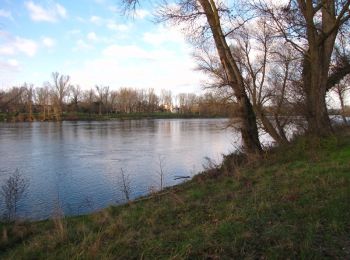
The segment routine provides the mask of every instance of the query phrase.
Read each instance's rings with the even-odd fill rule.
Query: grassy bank
[[[348,133],[340,136],[318,141],[302,138],[292,145],[280,148],[268,153],[262,161],[250,160],[243,166],[235,166],[229,158],[222,167],[197,176],[193,180],[142,200],[118,207],[111,207],[96,214],[32,223],[20,223],[1,226],[0,258],[7,259],[72,259],[136,258],[145,259],[172,258],[176,259],[191,258],[189,259],[276,258],[282,259],[289,258],[350,258],[350,137]]]

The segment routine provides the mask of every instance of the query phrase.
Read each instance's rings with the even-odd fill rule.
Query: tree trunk
[[[347,125],[347,120],[345,116],[345,109],[344,98],[341,93],[342,92],[338,92],[340,102],[341,108],[341,114],[344,124]]]
[[[242,137],[244,148],[247,153],[260,153],[262,150],[258,136],[258,132],[255,113],[245,90],[243,79],[222,31],[218,11],[213,0],[199,0],[200,3],[205,13],[208,22],[211,29],[219,57],[227,75],[230,85],[234,91],[238,106],[238,114],[241,121],[240,130]]]
[[[308,50],[304,53],[303,70],[303,84],[306,97],[306,103],[308,127],[308,133],[318,136],[326,136],[332,133],[332,127],[328,115],[325,97],[326,97],[328,77],[330,66],[332,53],[334,49],[335,42],[340,26],[336,12],[336,4],[334,0],[328,0],[326,1],[322,1],[321,14],[321,23],[316,25],[314,18],[315,14],[311,0],[306,4],[302,1],[298,1],[306,23],[306,31],[308,43]],[[348,3],[344,7],[344,12],[348,7]]]
[[[30,101],[29,104],[29,121],[33,121],[33,116],[32,105],[32,101]]]
[[[257,109],[256,112],[257,115],[263,125],[265,131],[279,144],[284,144],[288,143],[287,139],[284,134],[282,137],[266,116],[261,109]]]
[[[324,61],[320,60],[318,53],[316,55],[312,55],[309,51],[309,57],[304,57],[303,72],[303,84],[306,97],[306,116],[308,123],[308,132],[313,135],[320,136],[326,136],[332,133],[332,128],[331,123],[329,118],[325,99],[327,87],[328,71],[329,65],[326,69],[323,63]]]

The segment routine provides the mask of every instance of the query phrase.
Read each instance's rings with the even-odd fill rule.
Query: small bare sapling
[[[131,185],[129,177],[130,176],[126,174],[122,168],[121,169],[121,173],[120,171],[121,177],[121,189],[124,195],[126,201],[129,202],[130,200],[131,189]]]
[[[19,170],[17,168],[14,173],[2,184],[1,188],[0,193],[5,205],[5,217],[8,222],[12,221],[16,219],[16,215],[19,201],[22,199],[29,185],[29,181],[21,175]]]
[[[159,177],[159,185],[160,191],[163,190],[164,186],[164,180],[165,174],[164,170],[165,162],[164,164],[165,158],[159,155],[159,162],[158,160],[159,164],[159,169],[158,173]]]

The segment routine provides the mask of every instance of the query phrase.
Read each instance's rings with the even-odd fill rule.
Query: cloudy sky
[[[163,89],[171,89],[173,93],[186,92],[198,92],[204,76],[194,70],[195,64],[191,56],[193,50],[191,46],[186,43],[182,34],[175,28],[152,23],[151,7],[144,6],[136,12],[134,18],[124,17],[120,14],[119,0],[0,0],[0,87],[5,88],[26,82],[41,86],[44,81],[49,81],[52,72],[56,71],[71,76],[72,83],[81,85],[85,89],[98,85],[108,85],[114,89],[121,87],[130,87]]]

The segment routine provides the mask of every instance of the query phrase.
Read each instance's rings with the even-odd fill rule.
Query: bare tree
[[[350,89],[350,78],[348,75],[346,78],[339,83],[335,85],[332,89],[333,92],[338,96],[340,104],[341,112],[341,114],[344,124],[347,124],[346,114],[345,103],[345,98],[346,94]]]
[[[99,115],[102,115],[102,111],[103,105],[106,111],[108,107],[107,101],[108,103],[109,87],[110,86],[101,86],[97,85],[95,86],[97,93],[99,109]]]
[[[171,90],[168,90],[162,89],[161,92],[159,100],[160,100],[160,104],[164,107],[164,110],[170,111],[172,107],[172,95]]]
[[[291,89],[291,85],[290,76],[294,73],[290,70],[295,69],[295,63],[299,65],[298,59],[293,50],[288,45],[284,45],[280,39],[276,38],[273,32],[269,27],[265,18],[256,18],[254,21],[255,25],[254,28],[246,28],[243,26],[239,29],[239,33],[233,36],[237,43],[237,48],[233,51],[237,60],[239,60],[240,68],[244,76],[244,80],[255,112],[261,123],[264,130],[276,141],[280,144],[288,142],[284,128],[291,119],[286,114],[282,115],[283,109],[291,100],[287,100],[287,94]]]
[[[91,90],[86,91],[84,97],[85,95],[85,101],[87,104],[89,113],[91,116],[91,112],[92,113],[94,109],[93,105],[96,97],[96,95],[94,91],[94,89],[89,89]]]
[[[326,135],[332,132],[332,129],[328,115],[325,98],[327,91],[346,75],[350,72],[350,63],[343,64],[344,66],[339,67],[334,71],[330,71],[332,56],[337,39],[343,30],[348,28],[350,15],[349,11],[350,0],[293,0],[285,2],[257,1],[252,1],[255,7],[258,7],[262,14],[267,15],[270,19],[272,27],[278,35],[282,36],[288,44],[289,44],[299,52],[303,60],[303,64],[302,83],[306,99],[306,116],[308,123],[308,131],[313,134],[319,136]]]
[[[44,122],[46,120],[49,114],[50,109],[49,104],[49,97],[50,93],[49,88],[46,84],[46,86],[38,88],[36,88],[36,103],[40,106],[42,115],[41,114],[41,118]]]
[[[160,190],[163,190],[164,186],[164,182],[165,172],[164,170],[165,158],[160,155],[159,156],[158,160],[159,165],[159,169],[158,173],[159,177],[159,184]]]
[[[287,143],[287,138],[284,131],[285,120],[281,120],[281,111],[286,99],[286,92],[287,80],[290,69],[291,57],[285,59],[283,65],[286,66],[284,72],[284,82],[281,91],[276,91],[277,86],[276,82],[269,81],[274,68],[278,63],[275,56],[286,57],[277,48],[279,43],[269,29],[264,19],[254,19],[254,26],[247,24],[236,30],[235,34],[230,36],[232,44],[230,47],[232,54],[236,61],[243,76],[243,80],[254,110],[261,126],[274,140],[280,144]],[[237,105],[236,100],[231,98],[235,95],[228,88],[229,82],[226,74],[218,57],[207,47],[195,55],[199,65],[198,69],[211,76],[211,81],[206,87],[215,90],[219,89],[224,98],[223,102],[230,101]],[[271,116],[271,106],[275,106],[274,117]]]
[[[34,90],[34,86],[31,84],[27,84],[25,83],[23,87],[24,89],[25,87],[25,92],[26,108],[27,108],[26,110],[28,114],[28,119],[29,121],[33,121],[33,108]]]
[[[80,100],[82,97],[82,91],[80,86],[79,85],[73,86],[73,84],[70,88],[70,90],[72,94],[72,96],[71,101],[74,106],[74,110],[77,111],[78,111],[78,105],[80,101]]]
[[[155,112],[157,109],[159,104],[159,100],[157,94],[156,96],[154,88],[149,88],[147,92],[148,102],[148,112]]]
[[[129,177],[130,176],[126,174],[122,168],[120,173],[121,177],[121,188],[127,202],[129,202],[130,201],[131,185]]]
[[[24,97],[26,92],[26,88],[22,87],[13,87],[10,89],[2,95],[2,109],[6,111],[8,113],[18,113],[25,110],[25,102]]]
[[[69,93],[70,87],[69,80],[70,82],[70,76],[66,75],[61,75],[57,72],[53,72],[52,75],[53,80],[53,84],[49,84],[52,88],[52,100],[54,105],[55,115],[57,120],[60,120],[62,115],[63,111],[64,100]]]
[[[11,221],[15,220],[19,201],[23,198],[23,196],[29,185],[29,181],[21,175],[18,169],[17,168],[13,175],[9,177],[1,187],[0,193],[4,201],[6,210],[6,217],[7,221]]]
[[[159,10],[158,14],[161,21],[170,21],[176,23],[186,24],[197,32],[206,33],[206,37],[200,37],[201,40],[208,37],[214,42],[219,58],[228,80],[229,85],[232,89],[236,99],[238,112],[237,115],[240,120],[240,130],[244,146],[247,153],[260,153],[262,150],[258,136],[258,130],[256,122],[256,117],[245,89],[243,78],[238,66],[237,62],[234,58],[227,42],[227,36],[232,29],[232,25],[228,31],[224,31],[223,27],[226,23],[226,19],[233,16],[229,9],[221,2],[216,2],[213,0],[187,0],[183,1],[177,1],[175,6],[168,3],[164,4]],[[135,7],[139,0],[124,0],[124,2],[131,10]],[[203,25],[201,22],[203,17],[207,22]]]

